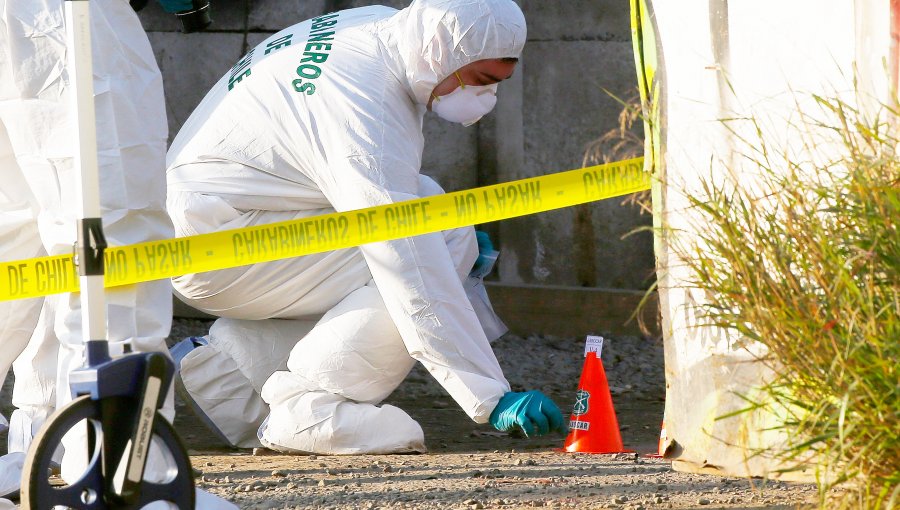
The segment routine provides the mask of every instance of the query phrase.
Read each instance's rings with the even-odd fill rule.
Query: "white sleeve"
[[[455,269],[447,246],[440,232],[365,245],[360,247],[380,292],[411,356],[421,362],[470,417],[478,423],[485,423],[499,400],[510,388],[467,297]],[[418,198],[418,169],[408,168],[409,162],[401,159],[384,157],[380,162],[391,169],[387,171],[373,167],[371,159],[349,158],[330,168],[329,178],[323,180],[323,191],[339,212]]]

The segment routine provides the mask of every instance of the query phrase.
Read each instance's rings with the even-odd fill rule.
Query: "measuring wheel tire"
[[[103,479],[101,454],[103,433],[100,423],[100,403],[85,395],[78,398],[52,415],[35,438],[26,458],[21,491],[21,507],[26,510],[47,510],[59,507],[90,510],[98,509],[139,509],[154,501],[168,501],[181,510],[192,510],[195,505],[194,479],[187,452],[170,423],[160,415],[154,420],[152,442],[161,452],[166,464],[163,482],[142,481],[138,500],[130,504],[108,500],[104,492],[109,483]],[[79,480],[67,485],[62,480],[51,477],[52,458],[67,432],[85,420],[94,429],[96,439],[86,471]]]

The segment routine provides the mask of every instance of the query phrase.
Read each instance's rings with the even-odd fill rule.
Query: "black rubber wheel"
[[[103,493],[105,484],[102,476],[100,406],[99,402],[86,395],[76,399],[52,415],[43,426],[31,445],[24,465],[21,495],[22,509],[39,510],[50,510],[58,507],[89,510],[100,509],[139,509],[154,501],[167,501],[180,510],[193,510],[195,502],[194,482],[192,470],[187,452],[170,423],[159,414],[154,421],[152,440],[161,454],[165,468],[164,481],[157,483],[144,480],[141,484],[140,496],[134,504],[121,504],[107,500]],[[87,469],[79,480],[69,485],[50,476],[54,453],[65,435],[79,423],[86,423],[93,431],[94,443]]]

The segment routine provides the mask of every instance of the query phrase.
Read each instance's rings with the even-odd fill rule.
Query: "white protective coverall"
[[[7,260],[71,253],[76,235],[76,175],[72,172],[74,148],[70,115],[63,0],[0,0],[0,259]],[[127,0],[91,0],[90,7],[101,202],[104,233],[110,245],[122,245],[173,237],[174,232],[165,207],[165,160],[167,125],[161,76],[144,29]],[[17,408],[10,421],[9,453],[0,459],[0,497],[18,489],[24,453],[46,417],[58,406],[71,402],[68,379],[69,371],[84,365],[79,295],[59,294],[43,298],[0,302],[0,376],[5,376],[13,360],[15,379],[13,403]],[[122,354],[127,344],[135,351],[167,351],[165,341],[171,328],[172,306],[171,283],[163,280],[110,290],[106,293],[110,350],[113,356]],[[67,454],[62,457],[63,478],[72,480],[81,475],[83,457]],[[175,416],[171,394],[163,411],[170,420]],[[197,508],[235,508],[226,502],[216,501]],[[64,445],[80,446],[78,434],[70,434]],[[148,464],[147,477],[157,477],[152,464]],[[63,278],[49,270],[46,278]],[[197,494],[201,501],[209,501],[205,494]]]
[[[303,22],[273,35],[256,47],[217,83],[181,129],[168,153],[168,207],[179,237],[398,202],[443,192],[432,180],[419,175],[423,147],[422,122],[433,88],[459,68],[478,60],[520,56],[526,33],[523,12],[510,0],[416,0],[403,11],[377,6],[341,11]],[[206,344],[183,358],[179,375],[192,397],[234,444],[252,440],[236,430],[226,431],[228,410],[236,417],[242,398],[226,373],[242,375],[269,405],[269,417],[258,430],[262,444],[285,451],[343,454],[423,451],[422,429],[404,412],[392,406],[375,406],[400,384],[416,360],[422,363],[475,422],[486,422],[501,396],[510,390],[462,284],[478,254],[471,227],[273,262],[174,278],[175,289],[189,305],[219,316]],[[260,363],[247,353],[265,341],[266,336],[278,338]],[[267,330],[278,329],[278,335],[252,334],[248,318]],[[291,348],[285,371],[277,359]],[[258,420],[267,410],[258,408],[246,414]]]

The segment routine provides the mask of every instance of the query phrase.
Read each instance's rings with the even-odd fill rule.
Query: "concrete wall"
[[[450,124],[428,113],[425,126],[426,146],[422,171],[437,178],[446,189],[451,191],[581,167],[586,145],[617,127],[621,106],[610,94],[624,98],[636,95],[636,80],[630,38],[628,2],[608,0],[567,0],[563,2],[520,1],[530,29],[522,60],[514,78],[501,84],[497,111],[471,128]],[[612,200],[515,219],[485,226],[501,249],[497,281],[512,284],[641,289],[650,285],[653,266],[652,239],[647,231],[622,240],[622,236],[636,228],[650,224],[649,216],[640,216],[636,207],[620,205],[621,200]],[[181,34],[175,16],[164,13],[153,0],[140,14],[164,75],[171,137],[175,133],[214,82],[248,50],[271,33],[289,25],[329,11],[380,3],[403,9],[409,2],[403,0],[375,2],[342,0],[212,0],[214,25],[207,33]]]

